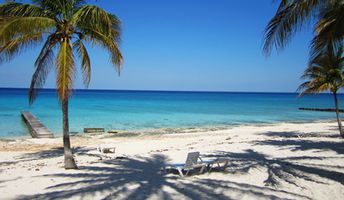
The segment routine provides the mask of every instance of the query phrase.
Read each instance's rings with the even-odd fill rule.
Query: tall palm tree
[[[328,45],[327,50],[324,54],[319,55],[312,60],[301,78],[309,80],[299,86],[298,90],[301,91],[300,95],[307,93],[319,93],[328,90],[333,94],[334,98],[336,114],[340,134],[344,139],[344,134],[342,128],[342,126],[339,114],[339,103],[337,93],[340,88],[344,86],[344,68],[343,45],[335,49],[332,45]]]
[[[266,27],[265,31],[264,44],[263,50],[266,55],[270,54],[273,47],[277,49],[283,49],[294,34],[304,26],[314,23],[314,31],[315,35],[311,43],[311,59],[315,58],[318,55],[325,51],[328,43],[331,43],[337,46],[341,45],[343,43],[344,35],[344,0],[281,0],[280,4],[274,17],[270,21]]]
[[[12,2],[0,4],[0,61],[9,61],[16,55],[29,48],[44,44],[35,62],[35,71],[33,75],[29,91],[29,103],[32,104],[37,94],[36,89],[41,88],[45,82],[48,73],[53,66],[55,66],[56,74],[56,85],[58,97],[61,103],[63,120],[63,137],[65,164],[65,169],[77,169],[75,162],[70,145],[68,113],[68,99],[70,97],[76,70],[75,65],[76,58],[80,60],[85,85],[88,86],[91,75],[91,62],[86,48],[83,42],[87,42],[93,45],[99,45],[108,51],[111,58],[111,62],[119,73],[122,60],[122,56],[118,44],[120,37],[120,22],[117,17],[94,5],[85,5],[85,0],[32,0],[32,4],[25,4]]]

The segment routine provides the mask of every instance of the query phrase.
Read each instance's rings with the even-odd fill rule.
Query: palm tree
[[[310,80],[303,83],[299,86],[298,90],[301,91],[300,95],[307,93],[319,93],[328,90],[332,93],[334,97],[336,114],[340,134],[344,139],[344,134],[342,128],[342,126],[339,114],[339,103],[337,95],[338,90],[344,85],[344,68],[343,45],[335,49],[332,45],[328,45],[327,50],[324,54],[319,55],[312,60],[301,78]]]
[[[75,66],[76,56],[80,61],[85,85],[88,86],[91,75],[91,62],[86,48],[83,42],[87,42],[93,45],[99,45],[108,51],[111,58],[111,62],[119,73],[122,60],[122,56],[118,44],[120,37],[120,22],[117,17],[94,5],[85,5],[85,0],[32,0],[32,4],[25,4],[12,2],[6,3],[0,5],[0,61],[9,61],[16,55],[27,49],[42,44],[44,44],[35,62],[35,71],[33,75],[29,91],[29,103],[32,104],[37,94],[37,89],[42,87],[49,71],[54,65],[56,72],[56,85],[58,97],[62,108],[63,137],[65,164],[65,169],[77,169],[75,162],[70,145],[68,113],[68,101],[72,88],[76,70]]]
[[[270,21],[266,27],[265,31],[264,44],[263,50],[266,55],[270,55],[272,48],[283,49],[294,34],[304,26],[306,26],[310,23],[314,22],[314,31],[315,35],[311,43],[311,60],[326,50],[327,43],[331,43],[339,47],[343,43],[344,35],[344,0],[281,0],[281,2],[274,17]]]

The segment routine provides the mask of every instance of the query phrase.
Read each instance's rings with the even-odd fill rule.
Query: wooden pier
[[[41,122],[40,120],[39,120],[33,115],[29,112],[27,111],[22,111],[21,114],[30,131],[31,136],[34,138],[53,138],[54,136],[52,132],[47,129]]]

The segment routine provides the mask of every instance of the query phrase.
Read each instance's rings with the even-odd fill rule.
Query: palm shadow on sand
[[[305,161],[320,160],[330,158],[328,157],[319,157],[305,156],[295,157],[273,158],[265,154],[255,151],[251,149],[247,149],[244,153],[235,153],[219,151],[214,154],[208,154],[207,157],[223,157],[230,158],[231,161],[227,171],[230,173],[234,173],[243,174],[248,173],[250,169],[254,169],[258,168],[262,169],[266,169],[268,174],[267,178],[264,182],[266,186],[273,186],[278,187],[283,181],[301,188],[304,186],[298,184],[297,179],[304,179],[304,180],[322,184],[328,184],[322,181],[325,179],[332,180],[344,185],[344,173],[336,171],[334,170],[342,168],[341,166],[321,166],[305,162],[299,163],[299,161]]]
[[[274,199],[279,198],[280,194],[287,194],[296,197],[308,198],[304,196],[273,188],[256,186],[248,184],[238,183],[230,181],[216,180],[209,178],[193,176],[183,179],[176,175],[166,174],[162,173],[161,167],[166,165],[167,158],[162,155],[155,155],[150,158],[144,158],[112,160],[102,161],[107,166],[81,166],[81,169],[75,173],[62,173],[49,175],[48,178],[58,177],[69,178],[70,181],[45,188],[48,192],[31,196],[21,196],[17,199],[59,199],[77,197],[82,198],[87,196],[97,198],[97,194],[102,193],[102,199],[115,199],[119,198],[130,199],[146,199],[152,195],[154,195],[160,199],[179,199],[181,195],[188,198],[195,199],[232,199],[222,191],[230,191],[240,195],[250,195],[254,197]],[[49,192],[50,188],[55,191]]]
[[[310,133],[306,134],[294,132],[268,132],[262,134],[265,135],[270,136],[271,139],[256,142],[255,145],[268,145],[277,147],[282,148],[287,148],[293,151],[297,151],[314,150],[318,152],[325,151],[333,151],[339,154],[344,154],[344,142],[338,134],[332,135],[334,134],[323,136],[319,133]],[[321,141],[316,141],[311,138],[322,138],[320,137],[327,138],[339,138],[339,140],[333,141],[327,141],[325,140]],[[302,138],[306,135],[306,139]]]
[[[334,162],[339,158],[343,158],[344,148],[344,141],[337,134],[307,133],[308,134],[293,132],[267,132],[262,134],[270,137],[270,139],[253,142],[253,145],[258,146],[264,145],[281,149],[285,149],[296,152],[298,151],[307,152],[313,152],[309,155],[317,155],[315,156],[300,156],[281,158],[268,159],[269,157],[265,155],[259,155],[259,153],[252,150],[250,152],[252,158],[260,158],[255,161],[264,161],[265,164],[281,166],[279,170],[274,169],[274,167],[270,169],[269,175],[282,177],[288,175],[292,175],[295,177],[300,177],[300,173],[307,181],[315,181],[314,176],[325,178],[329,180],[335,181],[344,185],[343,164]],[[307,162],[309,161],[324,160],[329,159],[335,161],[330,164],[314,164],[314,162]],[[322,152],[332,152],[332,156],[320,156]],[[322,136],[323,140],[316,140],[313,138],[321,138]],[[340,138],[337,140],[332,140],[335,138]],[[243,157],[239,155],[236,157]]]
[[[98,161],[101,166],[94,164],[80,166],[80,170],[71,173],[67,172],[47,175],[43,178],[69,178],[67,182],[47,187],[41,194],[30,196],[21,196],[17,199],[55,199],[79,197],[90,197],[98,198],[100,193],[102,199],[146,199],[154,195],[160,199],[178,199],[182,196],[193,199],[231,199],[231,193],[235,194],[235,198],[246,195],[255,198],[279,199],[284,196],[309,199],[309,197],[283,190],[279,185],[285,183],[303,189],[305,185],[301,185],[298,179],[303,179],[305,183],[310,182],[321,184],[329,184],[333,181],[344,185],[344,179],[343,166],[314,164],[313,160],[334,159],[338,157],[306,156],[285,157],[277,158],[248,148],[242,152],[236,153],[228,151],[217,151],[202,156],[210,158],[216,158],[225,157],[230,159],[230,165],[224,173],[224,176],[236,174],[248,174],[251,169],[260,168],[266,170],[267,176],[264,186],[260,186],[236,182],[228,180],[220,180],[212,179],[212,172],[208,175],[194,176],[183,179],[176,175],[162,173],[161,168],[167,164],[167,157],[157,153],[151,157],[139,157]],[[251,145],[269,145],[278,148],[287,148],[293,151],[315,150],[320,151],[332,151],[340,156],[343,152],[343,142],[301,140],[296,136],[300,133],[286,132],[266,132],[270,139],[262,141],[254,141]],[[47,152],[26,155],[35,159],[41,156],[58,155],[56,148],[51,153]],[[92,156],[87,148],[78,148],[78,153]]]

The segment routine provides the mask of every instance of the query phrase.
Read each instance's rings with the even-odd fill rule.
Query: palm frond
[[[9,3],[1,4],[0,7],[0,16],[3,17],[5,16],[10,17],[48,17],[52,18],[53,17],[52,13],[45,9],[41,7],[30,4],[25,4],[13,2]]]
[[[324,0],[282,0],[278,9],[274,17],[270,21],[266,27],[264,37],[263,51],[267,56],[270,55],[272,48],[274,47],[278,50],[284,48],[291,38],[301,27],[303,25],[317,13],[319,8],[324,4]]]
[[[332,45],[326,45],[326,51],[318,55],[311,60],[308,67],[300,78],[305,79],[310,79],[299,86],[298,90],[301,97],[305,93],[318,93],[324,91],[329,90],[334,93],[340,88],[344,85],[344,72],[343,46],[336,48]]]
[[[111,14],[107,12],[101,8],[93,5],[87,5],[80,7],[73,15],[71,22],[77,26],[78,27],[85,29],[91,29],[95,30],[108,37],[111,37],[115,39],[118,38],[120,31],[120,27],[121,23],[119,19],[114,15]]]
[[[280,0],[280,3],[278,7],[277,12],[282,10],[292,2],[289,0]],[[273,4],[274,3],[279,0],[273,0]]]
[[[86,87],[88,87],[89,83],[90,83],[91,75],[91,64],[89,56],[86,48],[84,45],[81,40],[77,40],[73,45],[74,49],[78,55],[81,59],[81,66],[83,74],[83,80]]]
[[[64,39],[60,44],[60,48],[58,54],[56,58],[56,69],[57,81],[56,83],[58,96],[61,102],[67,99],[71,93],[72,88],[75,74],[75,66],[72,47],[71,42],[68,38],[64,38]]]
[[[337,3],[330,4],[323,10],[320,16],[321,19],[319,21],[316,25],[315,30],[316,30],[316,34],[311,43],[311,48],[310,59],[314,59],[317,55],[321,54],[326,51],[327,46],[330,44],[336,48],[340,47],[343,43],[344,37],[344,2],[340,3],[338,1],[334,1]]]
[[[37,45],[43,39],[44,31],[51,29],[55,23],[52,19],[44,17],[13,17],[5,21],[0,21],[0,61],[8,61],[12,59],[16,55],[22,51],[26,50],[29,47],[33,47]]]
[[[47,10],[52,13],[58,20],[66,19],[70,19],[75,10],[85,3],[85,1],[83,0],[33,0],[34,3],[39,6]]]
[[[307,81],[303,83],[297,88],[297,92],[300,94],[297,96],[301,97],[305,95],[306,94],[308,93],[305,91],[308,87],[310,81]]]
[[[7,62],[14,58],[18,53],[31,47],[35,47],[38,43],[38,42],[42,40],[42,34],[40,33],[36,33],[34,34],[30,34],[22,35],[19,37],[7,41],[0,46],[0,64],[5,61]]]
[[[121,53],[119,48],[120,36],[120,27],[121,23],[119,19],[115,16],[96,6],[92,5],[85,5],[77,9],[72,18],[71,22],[75,25],[77,29],[85,40],[90,42],[94,45],[99,45],[108,51],[110,55],[111,59],[111,63],[115,66],[118,73],[120,73],[121,69],[121,65],[123,61],[123,57]]]
[[[327,90],[331,90],[333,87],[334,86],[330,83],[326,82],[326,80],[322,79],[316,79],[318,80],[314,80],[308,81],[300,85],[297,91],[301,92],[300,93],[300,96],[303,96],[304,94],[315,93],[319,93]]]
[[[53,57],[54,59],[54,54],[53,50],[56,45],[58,41],[54,38],[54,35],[50,35],[52,36],[49,36],[44,45],[37,59],[36,60],[35,65],[36,69],[32,77],[32,78],[29,90],[29,104],[31,105],[34,101],[38,93],[37,94],[37,89],[42,87],[44,84],[51,67],[52,67],[54,62]]]
[[[115,67],[115,68],[119,74],[121,70],[121,66],[123,61],[123,57],[120,50],[118,43],[113,39],[111,37],[107,37],[101,33],[97,31],[93,30],[83,30],[83,33],[85,37],[85,41],[86,40],[90,42],[94,45],[99,45],[105,49],[109,52],[111,58],[111,62]]]
[[[55,26],[55,21],[49,18],[45,17],[11,17],[10,19],[4,20],[0,20],[0,45],[3,45],[11,40],[15,39],[16,37],[20,37],[23,35],[27,35],[40,33],[42,34],[54,28]]]

